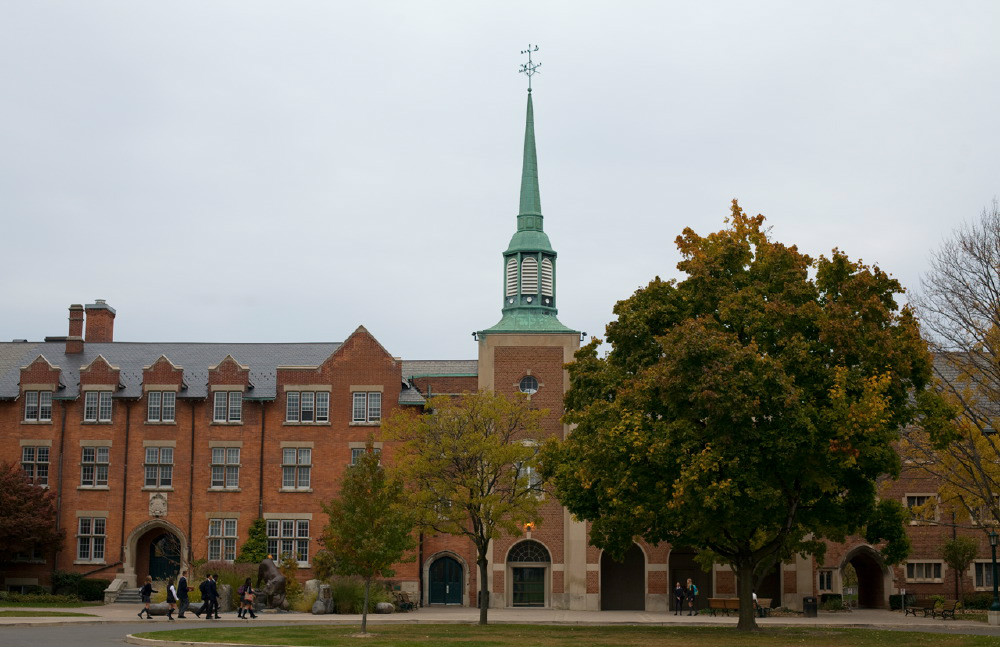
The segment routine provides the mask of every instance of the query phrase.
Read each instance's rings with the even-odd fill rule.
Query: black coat
[[[179,600],[186,600],[188,597],[188,583],[186,578],[182,576],[179,580],[177,586],[177,595]]]

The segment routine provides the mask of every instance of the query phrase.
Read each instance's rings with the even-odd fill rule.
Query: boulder
[[[380,602],[376,604],[375,613],[378,614],[389,614],[393,613],[394,609],[394,604],[387,602]]]
[[[150,605],[149,611],[150,615],[157,616],[166,616],[169,608],[169,604],[165,602],[155,603]]]
[[[304,596],[307,597],[312,594],[318,594],[321,582],[320,580],[316,579],[310,579],[303,584],[303,588]]]
[[[219,606],[219,613],[233,611],[232,596],[232,587],[228,584],[218,584]]]
[[[328,613],[325,602],[321,600],[317,600],[312,606],[311,613],[314,615],[320,615]]]

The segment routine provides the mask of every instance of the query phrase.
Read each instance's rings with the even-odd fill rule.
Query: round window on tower
[[[529,375],[522,378],[519,384],[519,388],[522,393],[529,394],[535,394],[538,390],[538,383],[537,379]]]

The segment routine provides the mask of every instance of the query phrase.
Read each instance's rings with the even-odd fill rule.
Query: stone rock
[[[219,613],[233,611],[232,598],[232,587],[228,584],[218,584],[219,606]]]
[[[150,605],[149,611],[150,615],[157,616],[166,616],[169,608],[169,604],[165,602],[159,603],[154,603]]]
[[[326,606],[325,602],[321,600],[317,600],[312,606],[311,613],[314,615],[319,615],[326,614],[327,612]]]
[[[392,603],[386,602],[380,602],[376,604],[375,613],[378,614],[390,614],[394,612],[394,607]]]
[[[319,589],[320,585],[320,580],[316,579],[311,579],[304,582],[303,588],[304,596],[307,597],[312,594],[318,594]]]

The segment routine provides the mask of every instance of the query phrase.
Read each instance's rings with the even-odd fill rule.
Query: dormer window
[[[112,395],[111,391],[87,391],[85,394],[84,409],[84,422],[111,422],[112,404]]]
[[[50,422],[52,411],[52,391],[25,391],[25,405],[24,420],[30,422]]]
[[[217,391],[214,396],[213,421],[217,423],[240,423],[242,420],[242,392],[238,391]]]

